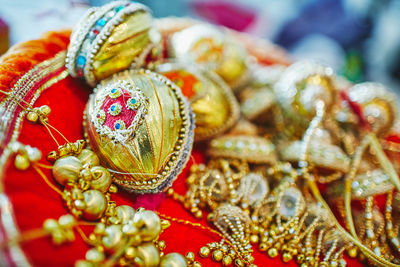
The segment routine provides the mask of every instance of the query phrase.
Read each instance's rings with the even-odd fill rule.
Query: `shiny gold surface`
[[[181,91],[176,87],[178,93],[173,90],[163,81],[156,76],[143,71],[132,71],[130,72],[123,72],[107,80],[103,81],[97,92],[89,101],[88,109],[87,130],[91,146],[99,157],[102,164],[111,169],[111,173],[117,178],[117,183],[124,185],[131,189],[153,189],[162,184],[166,178],[174,169],[184,146],[188,129],[188,112],[186,104],[182,99],[178,99],[177,95]],[[134,137],[129,139],[123,143],[111,140],[107,135],[100,136],[92,122],[93,112],[92,108],[102,90],[106,90],[106,85],[116,79],[129,81],[141,90],[144,95],[148,98],[148,111],[142,120],[135,133]],[[182,120],[185,115],[185,121]]]
[[[197,68],[193,66],[175,63],[168,63],[158,66],[157,70],[178,85],[182,90],[185,95],[189,97],[192,109],[196,116],[195,140],[201,140],[208,139],[223,132],[232,127],[239,117],[239,109],[238,104],[233,94],[228,86],[215,74],[202,68]]]
[[[143,11],[138,11],[130,16],[122,23],[115,27],[109,38],[104,43],[94,58],[93,63],[93,70],[96,80],[101,80],[121,70],[126,69],[130,66],[136,57],[151,43],[149,35],[149,31],[151,27],[152,19],[151,15],[147,12]]]

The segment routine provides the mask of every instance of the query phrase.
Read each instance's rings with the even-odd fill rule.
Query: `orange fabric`
[[[35,65],[43,61],[52,57],[59,52],[66,49],[69,42],[70,30],[64,30],[66,31],[54,32],[50,32],[46,34],[40,39],[18,44],[9,49],[7,53],[0,57],[0,90],[9,91],[18,79]],[[0,101],[5,97],[2,93],[0,96]]]
[[[13,164],[13,156],[7,163],[3,179],[4,188],[12,203],[18,228],[23,232],[41,227],[46,218],[56,218],[68,212],[60,196],[46,185],[39,175],[31,168],[24,172],[16,170]],[[50,123],[58,129],[71,141],[82,139],[82,116],[85,105],[91,90],[81,82],[69,77],[48,88],[40,97],[34,106],[49,105],[52,111],[49,117]],[[10,89],[14,82],[37,63],[51,57],[59,51],[66,48],[69,32],[51,34],[41,41],[32,41],[13,47],[0,61],[0,88]],[[22,244],[22,248],[33,265],[42,267],[51,266],[72,266],[76,260],[83,259],[88,248],[77,233],[75,242],[55,247],[49,238],[42,238]],[[172,222],[172,226],[161,235],[161,239],[166,241],[166,253],[173,252],[186,253],[190,251],[196,252],[196,258],[205,266],[221,266],[210,259],[201,259],[197,253],[201,246],[213,241],[220,241],[219,237],[194,227]],[[46,154],[57,148],[56,144],[51,140],[45,128],[39,125],[30,123],[25,120],[21,127],[21,132],[18,140],[24,144],[28,144],[41,150],[43,154],[42,163],[48,164],[45,159]],[[211,227],[204,219],[200,221],[193,218],[182,206],[171,199],[166,197],[156,211],[175,218],[201,223],[206,226]],[[202,148],[195,146],[193,153],[193,157],[184,171],[174,183],[173,187],[177,192],[182,194],[186,191],[185,180],[188,174],[188,170],[193,161],[202,162],[206,159]],[[278,258],[272,259],[255,249],[255,263],[259,266],[296,266],[294,261],[285,264]],[[118,205],[125,204],[135,206],[136,200],[135,195],[119,192],[112,197]],[[348,266],[360,266],[362,265],[353,259]],[[50,170],[43,170],[46,175],[52,181]]]

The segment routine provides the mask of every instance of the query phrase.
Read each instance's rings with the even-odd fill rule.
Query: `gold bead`
[[[204,246],[203,248],[202,246],[199,252],[199,255],[204,258],[208,257],[209,256],[211,251],[210,250],[208,247]]]
[[[161,229],[164,230],[170,227],[171,224],[170,221],[166,220],[161,220]]]
[[[114,184],[111,184],[111,185],[108,190],[109,193],[117,193],[118,189]]]
[[[91,180],[90,184],[90,188],[98,190],[104,193],[107,192],[112,182],[111,176],[109,171],[105,168],[101,166],[95,166],[90,169],[90,170],[93,175],[93,180]]]
[[[158,266],[160,262],[160,257],[159,252],[155,246],[151,243],[149,242],[137,247],[137,258],[139,258],[143,264],[142,265],[142,266],[146,266],[153,267]],[[167,266],[169,265],[165,265],[163,266]]]
[[[252,234],[258,234],[260,229],[259,228],[257,225],[253,225],[252,224],[251,229]]]
[[[71,228],[76,225],[76,221],[74,217],[70,214],[66,214],[66,215],[61,216],[58,221],[60,226],[64,228]]]
[[[125,241],[125,237],[122,232],[121,227],[121,225],[111,225],[107,227],[106,227],[104,231],[104,235],[102,238],[102,243],[106,251],[112,252],[120,247]]]
[[[285,262],[285,263],[290,261],[290,259],[291,261],[293,257],[292,256],[290,253],[283,253],[282,258],[283,262]]]
[[[302,254],[298,255],[297,254],[296,260],[297,258],[297,263],[301,264],[301,262],[302,264],[305,259],[305,256]]]
[[[193,252],[188,252],[185,257],[186,257],[186,258],[189,262],[193,262],[195,258],[195,256]]]
[[[85,255],[86,260],[97,263],[99,263],[104,260],[105,257],[103,253],[97,250],[96,248],[92,248],[87,251],[86,256]]]
[[[97,190],[88,190],[83,193],[86,206],[83,211],[83,216],[88,220],[96,220],[100,218],[103,214],[105,211],[107,207],[107,201],[104,195],[104,194]]]
[[[241,267],[245,265],[244,264],[242,260],[238,258],[236,259],[235,260],[235,266]]]
[[[265,251],[269,248],[268,247],[265,243],[261,243],[259,246],[259,250],[261,251]]]
[[[347,252],[349,257],[354,258],[356,258],[358,253],[356,252],[358,252],[356,247],[354,247],[350,248]]]
[[[46,219],[43,224],[43,228],[44,228],[46,232],[50,233],[59,228],[60,227],[57,221],[53,219]]]
[[[187,263],[185,259],[181,254],[177,253],[172,253],[168,254],[161,258],[160,267],[186,267],[187,265]]]
[[[197,210],[199,211],[196,211],[194,215],[196,217],[194,218],[201,219],[202,219],[203,215],[203,212],[201,210]]]
[[[31,111],[29,112],[28,113],[26,117],[28,121],[33,122],[37,122],[39,118],[38,114],[36,113],[38,112]]]
[[[126,249],[125,253],[125,257],[127,257],[129,259],[133,259],[137,255],[136,251],[134,247],[130,247]]]
[[[166,245],[164,240],[159,240],[158,242],[158,246],[161,251],[165,249]]]
[[[278,250],[275,248],[270,248],[268,251],[268,256],[272,258],[274,258],[278,256]]]
[[[224,257],[222,261],[223,266],[228,266],[232,264],[233,260],[231,256],[228,255]]]
[[[115,208],[117,218],[121,221],[122,224],[125,224],[132,220],[133,220],[135,214],[135,210],[131,207],[127,205],[120,205]]]
[[[299,266],[302,267],[308,267],[310,266],[305,263],[303,263]]]
[[[39,106],[39,110],[43,115],[48,116],[50,114],[51,110],[49,106],[45,105],[44,105],[40,107]]]
[[[89,149],[83,149],[79,155],[76,157],[81,161],[82,165],[88,164],[92,167],[97,166],[100,164],[98,156],[91,150]]]
[[[78,178],[80,174],[80,170],[82,169],[82,165],[81,163],[76,157],[72,156],[68,156],[59,159],[55,161],[52,172],[55,179],[59,184],[64,185],[69,181],[76,181]]]
[[[259,236],[255,234],[254,234],[250,236],[250,242],[254,244],[258,243],[259,239]]]
[[[139,230],[140,228],[140,233],[139,233],[143,241],[150,241],[156,238],[159,234],[161,230],[161,224],[160,219],[157,214],[152,211],[146,210],[141,210],[143,211],[138,211],[135,215],[133,221],[135,225]]]
[[[135,226],[132,224],[125,224],[127,225],[123,225],[122,229],[123,233],[129,236],[132,236],[138,233],[139,231],[139,229]]]
[[[192,267],[202,267],[201,263],[196,261],[194,263],[193,261]]]
[[[215,250],[212,254],[212,256],[213,260],[217,261],[221,261],[223,257],[223,252],[219,250]]]
[[[15,158],[14,164],[17,169],[22,171],[28,169],[30,165],[30,163],[29,159],[27,155],[17,154]]]

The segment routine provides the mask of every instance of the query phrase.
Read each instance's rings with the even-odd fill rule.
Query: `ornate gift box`
[[[334,74],[332,69],[315,62],[293,62],[283,50],[264,40],[185,18],[153,19],[147,7],[125,1],[116,1],[102,7],[90,9],[72,32],[51,32],[39,39],[16,45],[0,58],[0,138],[1,194],[0,198],[1,266],[297,266],[360,266],[364,265],[399,266],[399,179],[397,174],[399,138],[396,132],[397,108],[394,95],[380,84],[368,83],[353,85]]]

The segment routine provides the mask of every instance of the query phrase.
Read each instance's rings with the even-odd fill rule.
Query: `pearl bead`
[[[161,259],[160,266],[161,267],[186,267],[187,265],[185,258],[180,254],[178,253],[171,253],[166,255]]]
[[[106,168],[99,166],[95,166],[90,169],[94,177],[91,181],[91,188],[94,189],[98,190],[104,193],[108,190],[112,182],[111,176],[109,172]]]
[[[107,207],[107,201],[104,195],[104,194],[97,190],[88,190],[83,193],[86,206],[83,211],[83,216],[88,220],[96,220],[100,218],[103,214],[105,211]]]
[[[69,181],[75,181],[78,179],[82,165],[81,163],[76,157],[72,156],[68,156],[58,159],[54,164],[52,172],[55,179],[59,184],[64,185]]]
[[[102,243],[104,247],[106,250],[111,252],[118,248],[124,243],[125,239],[121,229],[121,225],[112,225],[107,227],[106,226],[105,233],[102,239]]]
[[[125,224],[134,218],[135,214],[135,210],[131,207],[127,205],[122,205],[115,208],[117,216],[121,221],[122,224]]]
[[[81,153],[78,155],[78,159],[81,161],[82,165],[88,164],[93,167],[94,166],[96,166],[100,164],[98,156],[91,150],[87,149],[83,149]]]
[[[140,228],[140,235],[143,241],[150,241],[156,238],[158,235],[161,229],[161,224],[160,219],[157,214],[151,211],[147,210],[143,210],[135,214],[134,219],[134,223],[139,230]]]
[[[155,246],[151,243],[145,243],[137,248],[137,259],[138,257],[140,264],[138,265],[142,266],[151,267],[155,267],[159,265],[160,261],[160,257],[159,252]]]

